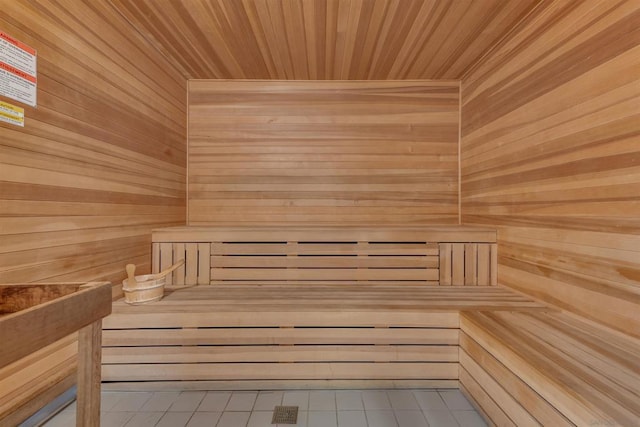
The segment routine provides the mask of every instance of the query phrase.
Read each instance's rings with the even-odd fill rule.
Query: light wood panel
[[[398,81],[347,82],[223,81],[195,80],[189,82],[189,224],[275,225],[360,224],[450,224],[458,222],[457,193],[457,160],[459,89],[457,82]]]
[[[4,1],[0,10],[0,30],[38,50],[38,108],[25,106],[25,128],[0,123],[0,283],[107,280],[118,284],[124,277],[124,264],[135,261],[141,272],[150,271],[150,232],[152,228],[185,223],[186,127],[186,81],[169,61],[152,48],[122,16],[106,2],[50,1]],[[48,372],[40,376],[27,373],[41,362],[33,359],[33,365],[25,366],[25,376],[17,376],[11,387],[0,387],[0,401],[25,403],[11,415],[4,405],[1,417],[11,425],[16,425],[73,382],[71,374],[75,368],[75,356],[68,353],[65,346],[49,358]]]
[[[466,312],[461,315],[461,385],[481,406],[496,425],[593,425],[597,424],[632,425],[640,418],[640,373],[638,362],[640,351],[640,341],[592,322],[587,322],[563,313],[543,312]]]
[[[475,62],[489,51],[492,45],[507,34],[512,26],[528,13],[536,1],[464,0],[310,0],[303,1],[257,0],[208,0],[159,2],[151,0],[110,0],[141,32],[154,46],[179,67],[186,78],[251,79],[335,79],[457,79]]]
[[[486,57],[464,76],[462,87],[462,155],[461,162],[463,223],[499,227],[499,282],[632,335],[640,336],[640,172],[638,165],[640,154],[640,4],[633,0],[605,2],[544,2]]]

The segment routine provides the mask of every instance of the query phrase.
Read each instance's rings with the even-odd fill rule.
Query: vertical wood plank
[[[477,262],[477,284],[480,286],[488,286],[491,284],[490,275],[490,254],[491,248],[489,244],[477,244],[478,251]]]
[[[497,285],[498,279],[498,244],[490,244],[490,255],[491,259],[490,266],[490,285]]]
[[[175,263],[181,259],[185,259],[186,253],[186,247],[185,243],[173,243],[173,263]],[[185,266],[184,264],[179,267],[172,273],[173,277],[173,283],[176,285],[185,285]]]
[[[77,399],[76,422],[76,427],[100,427],[101,383],[101,356],[102,334],[102,321],[99,320],[79,330],[78,338],[78,362],[77,385]]]
[[[205,285],[210,284],[211,252],[212,244],[206,243],[198,243],[198,260],[197,283],[199,285]]]
[[[173,263],[173,243],[160,243],[160,271],[170,267]],[[174,275],[170,274],[166,276],[166,285],[173,285],[173,276]]]
[[[442,286],[450,286],[452,283],[452,243],[440,243],[439,246],[439,274],[440,278],[439,285]]]
[[[196,285],[198,282],[198,243],[185,243],[185,251],[186,255],[185,260],[185,278],[184,285]]]
[[[465,243],[465,260],[464,283],[467,286],[474,286],[478,284],[477,275],[477,243]]]
[[[460,286],[464,285],[465,256],[465,243],[453,243],[452,246],[452,285],[456,286]]]
[[[152,259],[151,272],[153,273],[157,273],[161,271],[160,268],[160,244],[158,243],[152,243]]]

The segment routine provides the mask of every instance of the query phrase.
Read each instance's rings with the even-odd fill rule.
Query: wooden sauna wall
[[[399,81],[346,82],[342,81],[232,81],[190,80],[189,85],[189,140],[188,225],[307,225],[392,224],[417,225],[458,223],[458,154],[459,82]]]
[[[185,224],[186,128],[186,82],[168,63],[147,44],[107,2],[86,2],[64,0],[55,2],[5,1],[0,9],[0,30],[38,50],[38,108],[25,107],[25,128],[0,123],[0,282],[73,281],[108,280],[118,284],[122,279],[126,262],[135,262],[141,272],[150,270],[151,228]],[[77,344],[73,335],[0,370],[0,425],[16,425],[74,384]]]
[[[630,334],[640,337],[640,2],[634,0],[603,2],[560,2],[544,3],[462,81],[462,203],[463,223],[498,227],[499,282]]]
[[[134,261],[142,272],[150,270],[151,228],[185,224],[186,140],[186,80],[155,50],[106,2],[83,2],[65,0],[56,2],[5,1],[0,12],[0,30],[38,50],[38,108],[25,107],[25,128],[0,123],[0,282],[67,281],[108,280],[118,284],[124,277],[124,264]]]

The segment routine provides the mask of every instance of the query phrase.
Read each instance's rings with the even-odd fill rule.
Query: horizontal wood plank
[[[450,338],[443,337],[450,345],[413,345],[405,344],[401,346],[380,344],[370,345],[351,345],[352,341],[344,341],[350,343],[343,345],[304,345],[296,341],[296,345],[267,345],[216,346],[214,351],[209,347],[180,345],[175,347],[164,346],[124,347],[107,347],[103,349],[103,364],[154,363],[211,363],[234,362],[319,362],[324,361],[357,362],[417,362],[427,360],[435,362],[458,362],[458,348]],[[408,341],[412,338],[404,336]]]
[[[103,375],[107,381],[132,381],[141,380],[150,381],[184,380],[188,381],[199,380],[241,380],[245,379],[264,380],[289,379],[293,380],[308,379],[400,379],[458,379],[458,363],[443,362],[439,363],[347,363],[327,362],[325,363],[266,363],[254,364],[250,363],[198,364],[151,364],[107,365],[103,366]]]

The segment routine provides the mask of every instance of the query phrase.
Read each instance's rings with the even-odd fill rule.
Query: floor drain
[[[298,406],[275,406],[274,410],[271,424],[297,424]]]

